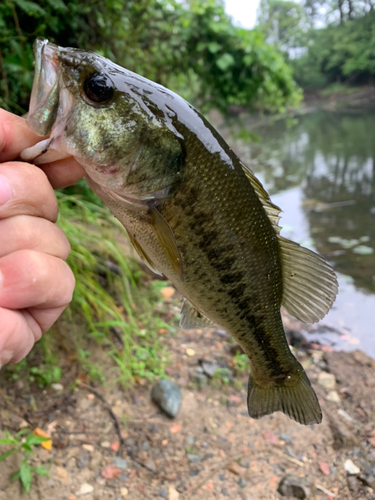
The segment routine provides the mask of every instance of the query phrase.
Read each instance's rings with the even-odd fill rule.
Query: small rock
[[[344,464],[344,467],[346,471],[347,471],[349,475],[357,475],[361,472],[360,471],[359,467],[354,464],[352,460],[348,459],[347,459]]]
[[[319,373],[318,380],[318,384],[328,390],[332,390],[335,389],[336,384],[336,380],[334,375],[323,371]]]
[[[186,456],[189,462],[192,463],[197,463],[201,461],[201,457],[199,455],[195,454],[187,454]]]
[[[328,393],[326,397],[327,400],[332,402],[339,403],[341,400],[339,394],[338,395],[337,391],[333,390]]]
[[[214,376],[219,367],[218,365],[212,362],[204,360],[204,361],[201,362],[201,366],[205,374],[211,378]]]
[[[351,417],[346,411],[341,408],[337,411],[339,415],[347,421],[351,423],[356,423],[356,420]]]
[[[221,481],[225,481],[226,479],[225,475],[223,474],[221,474],[220,473],[219,478]]]
[[[168,493],[168,500],[177,500],[179,499],[179,495],[178,491],[173,487],[175,486],[169,486]]]
[[[196,354],[195,350],[191,348],[187,348],[186,350],[186,354],[190,357],[194,356]]]
[[[120,489],[121,496],[124,497],[128,495],[129,491],[126,487],[124,487]]]
[[[313,484],[307,478],[303,477],[296,476],[291,474],[288,474],[281,480],[278,487],[278,491],[281,495],[299,499],[301,500],[309,498],[311,496],[313,488]]]
[[[358,490],[358,486],[359,486],[357,478],[355,475],[348,475],[347,478],[347,484],[350,491],[354,493]]]
[[[84,453],[78,457],[77,462],[77,467],[82,469],[88,466],[91,460],[91,456],[90,453],[86,452]]]
[[[150,449],[150,444],[148,442],[144,442],[142,445],[142,449],[145,451],[149,451]]]
[[[239,476],[243,474],[244,472],[244,468],[240,466],[237,462],[233,462],[228,465],[228,470],[234,474]]]
[[[80,488],[76,493],[77,496],[83,496],[92,492],[93,492],[94,488],[93,486],[87,483],[83,483]]]
[[[27,421],[23,419],[20,419],[18,426],[21,431],[23,429],[29,427],[29,425]]]
[[[322,473],[327,476],[329,476],[331,472],[329,464],[325,462],[318,462],[319,468]]]
[[[51,383],[51,388],[55,390],[56,391],[61,391],[65,388],[64,387],[62,384],[58,383],[53,383],[52,385]]]
[[[69,484],[70,482],[68,471],[63,467],[56,466],[56,479],[62,483],[65,484]]]
[[[155,462],[151,459],[147,459],[144,464],[150,471],[154,472],[156,471],[156,467]]]
[[[244,468],[248,469],[250,465],[250,462],[247,460],[245,460],[241,459],[240,462],[240,466]]]
[[[238,483],[241,488],[247,487],[246,486],[247,484],[245,479],[244,478],[240,478],[239,483]]]
[[[160,497],[164,498],[168,498],[168,492],[167,488],[163,487],[160,492],[159,495]]]
[[[102,442],[101,443],[101,447],[106,448],[110,448],[111,444],[109,441],[104,441]]]
[[[196,439],[195,437],[191,436],[186,436],[185,441],[187,445],[191,446],[195,443]]]
[[[120,469],[122,470],[126,470],[128,466],[127,461],[124,459],[120,457],[114,457],[112,461],[112,463]]]
[[[172,418],[176,417],[181,406],[182,398],[180,389],[176,383],[172,381],[167,379],[163,379],[153,386],[151,393],[151,398],[166,414]]]
[[[283,433],[279,435],[281,436],[280,437],[283,441],[288,442],[292,442],[292,438],[289,434]]]
[[[84,449],[87,451],[89,451],[91,453],[95,452],[94,451],[94,446],[87,444],[83,444],[82,447]]]
[[[229,496],[228,490],[226,488],[222,488],[221,490],[221,494],[224,496]]]

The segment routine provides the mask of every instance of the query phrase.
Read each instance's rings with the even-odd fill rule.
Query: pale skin
[[[44,332],[48,330],[58,318],[71,300],[74,287],[74,277],[66,262],[70,249],[69,243],[65,235],[55,223],[58,215],[57,204],[53,189],[59,189],[75,183],[85,174],[82,167],[71,158],[44,165],[43,169],[16,160],[22,150],[35,144],[41,140],[27,126],[24,119],[0,109],[0,368],[7,363],[16,363],[25,357]]]

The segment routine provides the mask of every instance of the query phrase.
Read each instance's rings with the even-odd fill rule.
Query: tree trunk
[[[348,0],[349,8],[348,14],[348,18],[351,19],[353,18],[353,2],[352,0]]]
[[[343,24],[344,23],[343,8],[343,0],[338,0],[338,4],[340,15],[340,24]]]

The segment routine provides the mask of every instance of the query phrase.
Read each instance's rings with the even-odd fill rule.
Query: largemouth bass
[[[280,236],[279,217],[280,209],[272,203],[267,193],[249,168],[243,164],[213,127],[190,105],[176,94],[93,53],[77,49],[57,47],[46,40],[37,40],[35,45],[36,69],[27,122],[37,134],[50,137],[22,152],[22,159],[40,164],[72,156],[84,167],[88,184],[124,225],[136,250],[152,270],[166,276],[185,297],[181,315],[181,327],[185,329],[220,325],[229,331],[249,357],[251,370],[248,387],[248,410],[251,417],[258,418],[279,410],[301,424],[320,423],[322,416],[318,400],[301,365],[292,354],[287,343],[280,314],[281,305],[302,321],[312,323],[322,318],[334,302],[337,291],[337,281],[333,270],[320,256]]]

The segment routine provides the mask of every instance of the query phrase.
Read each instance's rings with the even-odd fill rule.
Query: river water
[[[252,168],[269,192],[273,202],[283,210],[281,222],[282,235],[319,252],[329,261],[337,273],[339,282],[339,294],[333,308],[321,322],[314,333],[309,333],[309,339],[315,339],[339,349],[350,350],[360,348],[375,358],[375,110],[352,110],[343,111],[320,111],[295,118],[282,119],[265,125],[251,128],[250,120],[242,119],[242,131],[237,127],[231,129],[231,136],[226,129],[224,134],[235,151]],[[242,132],[249,129],[258,136],[259,143]]]

